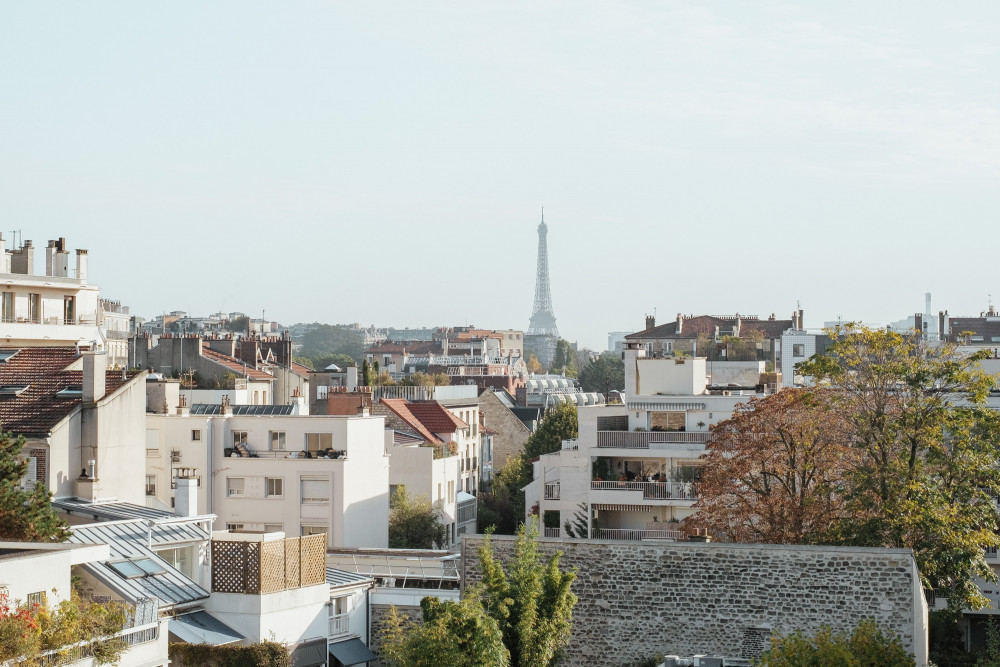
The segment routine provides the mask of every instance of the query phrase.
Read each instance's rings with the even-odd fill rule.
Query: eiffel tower
[[[534,349],[541,363],[546,366],[551,363],[559,337],[555,317],[553,313],[549,279],[547,247],[547,227],[544,221],[544,207],[541,222],[538,227],[538,248],[535,292],[533,309],[525,339],[526,345]]]

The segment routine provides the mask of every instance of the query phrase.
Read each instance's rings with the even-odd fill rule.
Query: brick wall
[[[493,466],[494,474],[500,470],[509,457],[521,453],[525,444],[531,433],[527,426],[497,398],[495,394],[489,390],[481,391],[479,398],[480,409],[484,414],[484,422],[486,427],[495,432],[493,439]]]
[[[577,568],[578,576],[572,587],[579,600],[574,611],[573,633],[567,652],[567,665],[619,665],[650,657],[657,653],[686,655],[712,653],[735,657],[754,657],[764,648],[772,631],[784,634],[800,629],[812,633],[825,623],[837,630],[853,628],[861,617],[873,617],[880,625],[898,634],[907,648],[926,658],[926,619],[912,553],[907,550],[758,545],[678,543],[630,543],[589,540],[542,539],[539,550],[546,555],[562,549],[561,568]],[[482,579],[476,552],[484,537],[472,536],[463,538],[462,585],[475,584]],[[512,552],[513,537],[494,536],[495,551],[503,559]]]

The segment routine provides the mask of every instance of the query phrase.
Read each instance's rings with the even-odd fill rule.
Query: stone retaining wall
[[[851,630],[862,617],[872,617],[884,628],[896,633],[922,666],[927,660],[927,613],[913,556],[909,550],[794,546],[685,543],[633,543],[590,540],[541,539],[540,550],[544,555],[562,549],[561,568],[578,568],[573,590],[578,597],[566,663],[576,665],[623,665],[661,653],[685,655],[705,653],[739,657],[756,657],[772,632],[786,634],[800,628],[809,634],[826,624],[837,630]],[[468,536],[463,539],[462,578],[465,586],[482,580],[476,551],[484,537]],[[494,536],[494,550],[502,559],[511,555],[514,537]]]

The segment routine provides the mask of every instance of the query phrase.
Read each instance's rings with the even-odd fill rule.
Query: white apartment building
[[[198,479],[198,512],[218,515],[218,525],[227,529],[285,533],[293,536],[326,533],[330,547],[388,546],[389,459],[386,453],[383,417],[368,416],[334,416],[281,414],[288,406],[221,406],[174,407],[173,414],[147,414],[146,435],[146,494],[165,506],[171,506],[178,477],[190,476]]]
[[[562,536],[566,522],[589,517],[589,536],[605,539],[681,539],[681,522],[694,513],[693,506],[697,498],[697,481],[709,426],[729,418],[736,406],[754,396],[764,374],[765,362],[714,362],[710,377],[705,358],[648,358],[640,343],[629,343],[625,351],[625,404],[579,407],[579,439],[564,442],[561,451],[541,456],[534,466],[534,479],[525,489],[527,514],[537,513],[544,523],[546,536]],[[729,380],[723,389],[709,382],[712,376]]]
[[[411,497],[423,497],[429,500],[439,511],[447,530],[446,543],[439,546],[449,547],[458,541],[458,507],[457,498],[461,490],[460,468],[461,460],[458,456],[443,456],[435,459],[435,448],[423,445],[424,440],[390,429],[385,431],[390,459],[389,478],[391,491],[403,485]]]

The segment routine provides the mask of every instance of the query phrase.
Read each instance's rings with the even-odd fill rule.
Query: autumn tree
[[[61,542],[68,538],[70,533],[66,523],[60,518],[51,505],[52,494],[43,483],[37,482],[31,490],[23,489],[21,485],[28,470],[29,460],[20,456],[25,443],[24,436],[0,430],[0,539],[11,541],[46,542]]]
[[[527,355],[526,364],[528,372],[532,374],[538,374],[543,372],[544,369],[534,352]]]
[[[738,406],[731,418],[712,427],[698,488],[699,498],[693,523],[735,542],[794,544],[818,543],[828,539],[834,524],[845,517],[845,476],[856,456],[847,441],[845,420],[827,405],[828,389],[788,389],[779,393]]]
[[[759,667],[799,667],[806,665],[848,667],[915,667],[914,657],[906,650],[898,636],[884,633],[872,618],[861,620],[850,633],[833,631],[827,626],[810,636],[798,631],[783,637],[773,637],[771,648],[763,653],[755,664]]]
[[[996,582],[996,577],[986,562],[982,548],[1000,546],[998,517],[993,500],[1000,491],[996,463],[1000,455],[1000,415],[986,406],[986,400],[997,379],[983,372],[978,363],[988,352],[966,355],[947,343],[931,345],[917,333],[909,335],[851,325],[831,332],[832,343],[825,353],[799,365],[799,371],[832,389],[832,408],[842,413],[847,423],[847,435],[858,459],[847,475],[847,516],[837,524],[835,543],[913,549],[924,587],[948,596],[949,610],[976,609],[987,605],[974,581],[975,576]]]

